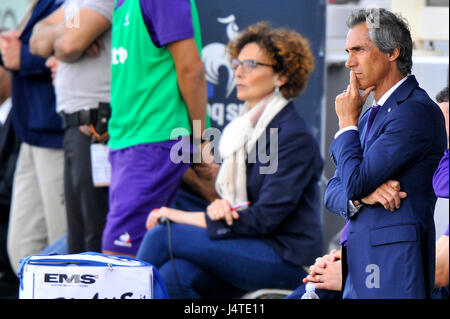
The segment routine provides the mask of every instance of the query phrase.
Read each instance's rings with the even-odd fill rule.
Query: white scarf
[[[239,203],[248,201],[247,195],[246,172],[246,158],[250,151],[254,148],[259,137],[265,132],[268,125],[272,120],[289,102],[279,94],[271,94],[250,109],[247,103],[239,116],[224,128],[219,145],[219,150],[222,160],[222,164],[218,173],[215,185],[218,194],[232,205]]]

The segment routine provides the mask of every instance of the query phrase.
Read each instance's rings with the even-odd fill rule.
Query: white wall
[[[10,29],[14,29],[24,14],[29,2],[28,0],[0,0],[0,27],[6,27]]]

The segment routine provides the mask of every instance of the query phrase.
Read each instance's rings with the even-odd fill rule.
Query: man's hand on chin
[[[362,94],[359,93],[359,84],[355,74],[352,70],[350,73],[350,83],[347,89],[342,93],[336,97],[335,106],[336,113],[338,117],[339,121],[339,125],[340,129],[349,126],[358,126],[358,120],[362,110],[362,108],[368,97],[370,93],[375,89],[374,85],[364,90]]]

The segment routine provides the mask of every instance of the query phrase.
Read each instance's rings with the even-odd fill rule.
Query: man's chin
[[[372,86],[374,85],[369,83],[368,83],[362,79],[363,78],[357,76],[358,89],[363,91]]]
[[[374,86],[374,85],[363,83],[358,82],[359,86],[358,85],[358,89],[363,91],[370,87]]]

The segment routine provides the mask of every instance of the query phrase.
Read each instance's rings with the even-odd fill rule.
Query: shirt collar
[[[409,76],[405,76],[404,78],[399,81],[392,87],[377,101],[374,100],[374,105],[378,105],[383,106],[384,104],[387,100],[401,84],[407,80]]]

